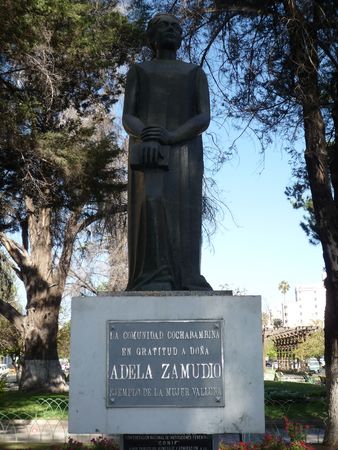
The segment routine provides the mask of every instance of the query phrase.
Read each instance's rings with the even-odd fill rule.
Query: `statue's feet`
[[[145,273],[140,276],[135,280],[131,280],[128,285],[126,290],[129,291],[174,291],[173,279],[168,268],[165,266],[156,271],[149,273]]]
[[[141,291],[171,291],[173,290],[172,285],[170,282],[163,282],[159,281],[159,282],[154,281],[150,283],[142,285],[138,290]]]
[[[213,291],[213,290],[211,286],[202,275],[198,275],[198,276],[185,280],[185,282],[182,286],[182,290],[195,291]]]

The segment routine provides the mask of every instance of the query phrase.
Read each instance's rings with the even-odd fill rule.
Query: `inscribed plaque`
[[[158,435],[135,435],[125,434],[123,437],[123,449],[126,450],[212,450],[212,435],[204,434],[183,434],[179,435],[175,434],[167,435],[168,434]]]
[[[224,407],[223,320],[175,320],[171,321],[107,321],[107,407],[178,407]]]

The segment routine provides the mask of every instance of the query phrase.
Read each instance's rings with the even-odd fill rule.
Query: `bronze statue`
[[[210,112],[208,86],[206,76],[200,67],[177,60],[176,53],[181,44],[182,30],[178,20],[170,14],[157,14],[150,20],[147,31],[150,45],[154,53],[154,60],[134,65],[128,72],[123,115],[123,125],[130,136],[129,149],[128,224],[129,266],[129,281],[127,290],[142,291],[213,290],[200,273],[203,152],[201,133],[208,128],[210,120]]]

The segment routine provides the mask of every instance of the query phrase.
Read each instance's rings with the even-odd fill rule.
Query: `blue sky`
[[[269,307],[277,308],[282,299],[282,295],[278,289],[279,282],[285,280],[289,282],[290,288],[286,298],[293,298],[295,285],[320,283],[322,279],[323,259],[320,245],[316,246],[311,245],[299,224],[303,213],[292,208],[284,193],[285,188],[290,182],[291,171],[288,162],[288,156],[280,151],[277,144],[266,152],[264,163],[253,141],[244,136],[237,142],[238,155],[225,164],[216,177],[218,185],[222,192],[221,198],[230,209],[234,219],[227,212],[216,233],[211,239],[211,246],[205,243],[202,254],[202,273],[215,290],[226,284],[233,289],[238,288],[246,290],[247,295],[262,295],[262,309]],[[229,137],[223,136],[230,142]]]

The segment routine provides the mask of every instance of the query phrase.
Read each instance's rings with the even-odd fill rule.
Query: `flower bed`
[[[287,417],[284,418],[285,430],[287,434],[287,439],[283,439],[279,436],[270,434],[266,434],[260,443],[242,442],[230,445],[221,444],[219,450],[305,450],[303,449],[312,450],[315,448],[306,442],[306,436],[309,426],[290,421]]]

